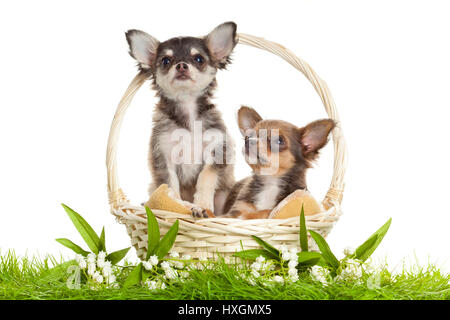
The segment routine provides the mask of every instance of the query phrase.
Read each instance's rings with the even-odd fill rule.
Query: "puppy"
[[[263,120],[259,114],[253,109],[248,107],[242,107],[238,112],[238,125],[245,138],[244,154],[247,162],[253,170],[253,175],[236,183],[232,189],[225,203],[225,217],[231,217],[243,219],[266,218],[275,206],[282,200],[297,189],[307,189],[305,176],[306,170],[317,157],[320,149],[326,145],[329,133],[335,126],[335,121],[328,119],[319,120],[311,123],[304,127],[299,128],[287,122],[278,120]]]
[[[138,68],[150,78],[159,100],[154,111],[149,153],[149,164],[152,176],[152,183],[149,189],[150,194],[160,185],[164,183],[169,185],[182,204],[189,205],[195,217],[206,217],[214,212],[220,214],[227,196],[234,183],[234,144],[228,133],[220,113],[211,101],[216,84],[216,72],[226,67],[230,61],[230,56],[237,42],[235,22],[228,22],[218,26],[205,37],[178,37],[161,42],[145,32],[137,30],[128,30],[126,34],[131,56],[138,62]]]

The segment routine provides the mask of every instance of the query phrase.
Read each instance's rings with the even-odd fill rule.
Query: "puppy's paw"
[[[214,217],[214,215],[211,210],[207,209],[202,209],[204,208],[197,206],[195,206],[191,208],[192,216],[195,218],[203,218]]]
[[[205,209],[210,211],[211,212],[214,208],[214,197],[208,196],[210,197],[206,197],[201,194],[197,193],[194,196],[194,205]]]

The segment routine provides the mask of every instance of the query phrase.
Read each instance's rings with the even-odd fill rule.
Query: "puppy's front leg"
[[[179,199],[181,199],[180,190],[180,184],[179,179],[176,173],[175,168],[172,167],[171,169],[169,166],[168,171],[169,180],[168,183],[169,187],[172,188],[173,192],[174,192],[174,196],[178,198]]]
[[[197,179],[196,187],[196,191],[194,195],[194,204],[195,204],[204,209],[208,210],[212,212],[214,209],[214,196],[218,180],[218,176],[217,169],[212,165],[206,164],[201,171]]]

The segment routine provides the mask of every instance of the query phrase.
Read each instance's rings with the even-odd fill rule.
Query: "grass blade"
[[[323,259],[329,264],[329,266],[333,268],[333,270],[337,270],[339,267],[340,263],[332,252],[324,238],[319,234],[313,230],[309,230],[309,232],[321,251]]]
[[[261,249],[247,249],[249,250],[245,250],[238,252],[236,252],[233,256],[250,260],[255,260],[257,257],[262,256],[267,259],[274,259],[272,253],[268,252],[267,250]]]
[[[144,282],[152,275],[152,272],[149,271],[144,268],[142,268],[142,272],[141,281]]]
[[[126,255],[130,249],[132,247],[130,247],[110,253],[105,259],[111,261],[112,264],[114,265],[120,262]]]
[[[63,207],[76,228],[92,252],[98,255],[99,249],[99,238],[90,225],[76,212],[67,206],[62,204]]]
[[[356,258],[357,258],[362,261],[365,261],[376,249],[388,231],[392,221],[392,218],[391,218],[381,227],[362,245],[356,249],[355,254]],[[370,240],[373,236],[377,236],[376,239],[370,247],[368,246],[363,253],[361,248],[360,252],[361,251],[359,255],[356,253],[358,253],[358,249],[366,244],[366,242]]]
[[[74,260],[70,260],[66,262],[64,262],[44,271],[40,276],[39,279],[43,282],[47,283],[60,282],[63,277],[66,276],[68,267],[73,266],[78,266],[78,263]]]
[[[165,257],[172,247],[175,241],[178,231],[179,225],[179,221],[177,220],[172,226],[161,240],[158,245],[155,251],[156,256],[157,255],[158,259],[161,259]]]
[[[102,230],[99,240],[99,252],[102,251],[106,252],[105,235],[105,229],[103,226]]]
[[[279,250],[278,250],[269,244],[267,242],[256,236],[252,236],[253,239],[270,253],[272,257],[272,259],[274,259],[278,261],[280,260],[280,254]]]
[[[57,239],[54,239],[58,242],[68,248],[74,251],[75,253],[80,254],[84,256],[86,256],[90,253],[87,251],[86,251],[79,246],[74,243],[70,240],[65,238],[61,238]]]
[[[297,253],[298,257],[298,262],[300,266],[313,266],[317,264],[321,258],[322,256],[320,253],[316,252],[306,252],[302,251],[302,252]]]
[[[363,260],[362,260],[366,255],[367,251],[368,253],[370,249],[376,242],[378,237],[378,235],[374,234],[355,250],[355,252],[352,257],[352,258],[356,258],[362,261],[366,260],[368,257],[368,256]]]
[[[299,235],[300,241],[300,247],[302,252],[308,252],[308,242],[306,226],[305,219],[303,203],[302,205],[300,217],[300,237]]]
[[[143,270],[142,262],[141,262],[132,270],[125,281],[123,285],[124,288],[140,284],[142,277],[142,268]]]
[[[147,249],[146,260],[148,260],[149,259],[151,255],[153,255],[159,243],[160,239],[160,233],[159,226],[157,222],[156,218],[150,208],[146,207],[145,208],[147,215],[147,230],[148,240]]]

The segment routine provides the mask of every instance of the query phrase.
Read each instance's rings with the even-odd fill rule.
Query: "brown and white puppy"
[[[237,42],[235,22],[228,22],[218,26],[205,37],[179,37],[160,42],[145,32],[137,30],[130,30],[125,34],[130,48],[130,55],[137,60],[140,71],[148,76],[159,98],[153,116],[153,127],[150,141],[149,162],[152,175],[152,183],[149,189],[150,194],[160,185],[164,183],[169,185],[177,197],[191,207],[194,216],[205,217],[214,213],[220,214],[227,196],[234,183],[234,169],[232,164],[234,157],[234,144],[228,133],[220,113],[210,101],[216,85],[216,74],[219,69],[224,69],[230,61],[230,55]]]
[[[253,170],[253,175],[240,181],[235,184],[227,199],[224,210],[226,212],[225,216],[243,219],[267,218],[272,209],[282,200],[297,189],[307,189],[305,174],[307,169],[317,157],[320,149],[326,145],[329,133],[335,126],[335,121],[328,119],[315,121],[301,128],[287,122],[278,120],[263,120],[259,114],[253,109],[248,107],[241,107],[238,112],[238,122],[241,132],[245,138],[244,152],[246,161]]]

